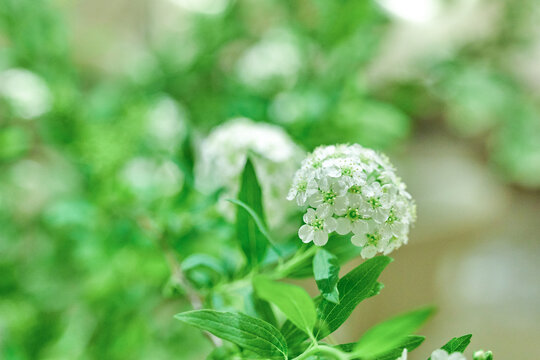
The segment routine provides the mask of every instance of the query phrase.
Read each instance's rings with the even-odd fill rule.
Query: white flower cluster
[[[466,358],[462,353],[458,352],[454,352],[450,354],[446,351],[442,349],[436,349],[431,355],[431,360],[466,360]]]
[[[288,195],[289,200],[296,199],[298,206],[308,206],[304,219],[305,224],[299,229],[299,236],[305,244],[312,241],[320,247],[328,242],[328,234],[334,231],[341,235],[353,233],[351,240],[354,245],[362,247],[361,256],[369,259],[379,252],[387,254],[408,241],[409,226],[415,221],[415,205],[403,182],[397,176],[387,157],[356,144],[351,145],[320,146],[306,158],[297,172]]]
[[[292,140],[282,128],[265,123],[258,123],[246,118],[237,118],[228,121],[215,129],[199,146],[198,159],[195,169],[196,184],[203,191],[214,191],[220,188],[224,188],[224,192],[221,196],[222,200],[218,204],[223,214],[231,220],[234,213],[234,207],[222,199],[237,197],[240,179],[249,151],[255,154],[252,159],[263,194],[263,206],[270,226],[276,226],[282,222],[286,216],[289,205],[285,199],[290,184],[290,180],[305,154]]]
[[[465,356],[461,353],[459,352],[455,352],[450,354],[446,351],[442,349],[436,349],[431,355],[430,359],[433,360],[466,360]],[[395,360],[407,360],[407,349],[405,348],[402,353],[402,355],[398,358]]]
[[[0,73],[0,97],[4,97],[11,106],[16,114],[22,118],[27,119],[32,119],[40,116],[50,110],[52,103],[52,95],[45,81],[40,77],[34,73],[25,69],[13,68]]]

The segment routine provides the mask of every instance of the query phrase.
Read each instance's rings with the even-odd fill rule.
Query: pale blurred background
[[[336,336],[337,341],[356,341],[363,330],[393,314],[426,304],[436,304],[439,310],[435,318],[419,332],[428,339],[410,358],[423,359],[453,336],[473,333],[471,349],[492,350],[497,359],[540,359],[540,87],[540,3],[536,0],[416,0],[342,1],[333,3],[320,0],[175,0],[57,1],[4,0],[0,1],[0,325],[0,357],[7,359],[59,359],[82,358],[125,359],[203,359],[210,349],[205,339],[172,319],[172,315],[188,307],[181,296],[172,296],[166,286],[168,271],[159,249],[142,235],[127,218],[148,208],[155,198],[179,193],[184,180],[179,144],[189,127],[201,136],[231,116],[244,116],[281,125],[307,150],[324,143],[355,142],[382,150],[391,157],[418,204],[418,220],[407,245],[392,254],[395,260],[381,277],[385,287],[380,295],[363,303]],[[216,229],[212,222],[202,224],[185,208],[175,221],[204,234]],[[317,292],[312,281],[302,281],[313,294]],[[176,248],[192,250],[197,247],[178,242]]]

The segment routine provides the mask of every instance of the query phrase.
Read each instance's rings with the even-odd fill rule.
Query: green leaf
[[[247,260],[248,268],[251,268],[259,264],[263,259],[266,253],[268,243],[253,217],[246,211],[237,211],[236,225],[236,229],[238,240]],[[262,194],[253,165],[250,159],[248,158],[245,165],[241,180],[240,190],[238,196],[239,200],[253,210],[257,214],[259,219],[264,219],[262,201]]]
[[[266,239],[272,247],[275,252],[281,257],[281,253],[278,248],[274,246],[274,242],[264,222],[258,214],[248,205],[242,201],[235,199],[228,199],[226,200],[240,207],[244,210],[248,212],[248,213],[256,224],[257,228],[260,232]]]
[[[245,299],[246,313],[249,315],[253,315],[277,327],[277,320],[271,306],[270,306],[269,302],[261,298],[253,291],[247,295]]]
[[[324,298],[329,301],[335,303],[339,303],[339,292],[337,288],[337,283],[339,279],[339,273],[340,267],[337,258],[329,252],[321,248],[316,254],[313,259],[313,272],[316,283]]]
[[[383,322],[373,327],[366,332],[357,343],[354,352],[355,355],[364,359],[373,359],[398,346],[409,335],[418,329],[434,312],[434,308],[427,307],[397,316]]]
[[[300,343],[306,339],[305,333],[300,330],[289,321],[287,320],[283,325],[281,329],[282,334],[284,335],[290,348]],[[380,293],[380,292],[384,286],[381,282],[376,282],[372,289],[369,292],[366,298],[374,296]],[[314,299],[316,307],[317,305],[319,317],[321,313],[320,306],[323,299],[322,297],[318,297]],[[319,338],[326,336],[323,331]],[[350,315],[346,315],[345,320],[348,316]],[[354,270],[349,274],[353,273]],[[321,324],[318,325],[321,327]],[[338,328],[340,325],[337,325]],[[339,287],[339,281],[338,284]]]
[[[408,352],[412,351],[422,344],[425,339],[425,336],[413,335],[408,335],[402,342],[399,346],[394,349],[387,352],[382,355],[380,355],[374,360],[394,360],[401,356],[404,348],[406,348]]]
[[[450,354],[454,352],[459,352],[463,353],[466,349],[467,347],[470,343],[472,336],[472,334],[468,334],[460,337],[454,337],[452,339],[440,348],[446,351]],[[432,358],[431,357],[427,359],[429,360]]]
[[[316,320],[316,311],[312,300],[308,293],[303,289],[294,285],[272,281],[264,277],[259,276],[255,278],[253,282],[257,294],[262,298],[276,305],[287,317],[290,321],[300,329],[311,336]]]
[[[401,356],[403,349],[407,348],[408,352],[410,352],[418,347],[425,340],[424,336],[413,335],[409,335],[395,348],[381,355],[377,356],[375,360],[394,360]],[[352,352],[357,344],[355,343],[349,343],[347,344],[338,345],[340,349],[347,352]]]
[[[386,266],[393,260],[385,256],[377,256],[362,263],[338,281],[338,290],[340,294],[340,304],[335,304],[323,298],[318,306],[319,322],[319,330],[317,334],[317,338],[321,339],[338,329],[345,321],[359,303],[369,297],[374,295],[375,287],[380,290],[377,284],[377,279]]]
[[[288,352],[286,342],[279,330],[270,324],[264,321],[241,313],[221,312],[210,310],[194,310],[175,315],[175,318],[203,330],[210,332],[216,336],[233,343],[245,349],[253,351],[260,355],[271,357],[278,356],[286,359]]]

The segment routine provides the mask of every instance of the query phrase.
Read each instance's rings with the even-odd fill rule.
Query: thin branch
[[[149,236],[155,240],[163,252],[171,273],[171,278],[174,284],[177,285],[184,290],[189,301],[194,310],[202,309],[202,299],[186,278],[174,252],[167,242],[165,233],[158,229],[148,217],[139,217],[137,221],[139,225]],[[203,334],[211,341],[214,346],[218,347],[222,345],[223,343],[221,339],[208,332],[204,331]]]

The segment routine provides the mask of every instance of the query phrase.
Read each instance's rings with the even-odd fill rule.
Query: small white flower
[[[298,232],[300,238],[305,244],[313,241],[315,245],[322,246],[326,244],[328,240],[328,234],[336,229],[336,220],[332,218],[326,208],[320,208],[316,210],[309,208],[303,218],[305,224],[301,226]]]
[[[395,360],[407,360],[407,350],[408,349],[404,348],[401,356]]]
[[[335,145],[317,147],[302,163],[301,168],[297,171],[288,196],[289,201],[295,199],[298,205],[309,207],[307,211],[321,210],[331,218],[335,219],[335,231],[342,236],[353,232],[351,240],[354,245],[362,247],[361,255],[365,258],[373,257],[378,253],[388,254],[408,241],[409,228],[415,220],[415,207],[412,198],[395,172],[387,157],[355,144],[356,145]],[[301,230],[306,239],[307,228]]]
[[[293,185],[289,191],[287,196],[287,200],[292,200],[296,198],[298,206],[302,206],[305,205],[309,197],[313,195],[318,192],[318,186],[316,182],[312,179],[304,178],[299,179],[295,179]]]
[[[448,354],[448,352],[442,349],[436,349],[431,355],[431,360],[466,360],[465,356],[461,353],[459,352],[455,352],[451,354]]]

